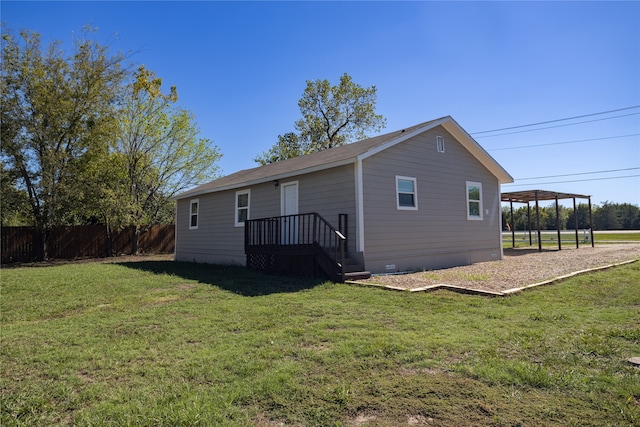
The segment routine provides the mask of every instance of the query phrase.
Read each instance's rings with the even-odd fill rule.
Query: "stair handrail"
[[[340,269],[340,279],[344,282],[345,274],[345,249],[346,237],[317,212],[279,216],[245,220],[245,253],[249,247],[258,246],[274,246],[315,245],[325,253]]]

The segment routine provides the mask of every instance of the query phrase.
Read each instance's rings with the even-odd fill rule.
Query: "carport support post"
[[[528,200],[527,202],[527,216],[528,220],[529,236],[529,243],[531,247],[532,245],[532,231],[531,233],[532,226],[530,204]]]
[[[536,213],[537,225],[538,247],[540,253],[542,250],[541,236],[540,223],[540,216],[539,207],[538,196],[538,192],[536,189],[535,194],[535,199]]]
[[[557,231],[558,243],[558,250],[561,250],[561,230],[559,214],[559,210],[558,197],[556,193],[555,200],[556,220]]]
[[[594,246],[593,229],[592,210],[591,199],[589,196],[588,200],[589,210],[589,216],[590,232],[591,244],[593,248]]]
[[[512,237],[512,248],[515,248],[515,225],[513,219],[513,202],[514,201],[510,200],[510,219],[511,223],[510,225]]]
[[[576,205],[576,199],[577,198],[573,197],[573,206],[575,227],[575,234],[576,248],[579,248],[579,244],[578,227],[578,219]]]

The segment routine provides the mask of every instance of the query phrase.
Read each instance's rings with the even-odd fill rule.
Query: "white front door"
[[[297,243],[298,237],[298,217],[287,217],[290,215],[298,215],[298,181],[295,182],[285,183],[281,185],[281,215],[284,217],[281,221],[281,242],[284,244],[293,244]]]

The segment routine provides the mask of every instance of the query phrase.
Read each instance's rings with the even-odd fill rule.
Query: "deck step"
[[[363,271],[365,270],[363,265],[355,264],[350,264],[345,262],[345,272],[349,273],[354,272]]]
[[[371,273],[367,271],[354,271],[352,272],[347,272],[346,271],[344,280],[361,280],[368,279],[371,277]]]

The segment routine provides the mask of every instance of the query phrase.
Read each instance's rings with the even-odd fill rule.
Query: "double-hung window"
[[[473,182],[467,181],[466,184],[467,213],[467,220],[483,220],[482,195],[482,184],[477,182]]]
[[[238,227],[244,226],[245,221],[249,219],[250,194],[250,190],[242,190],[236,192],[235,201],[235,226]]]
[[[397,210],[418,210],[417,199],[417,185],[416,178],[410,177],[396,176]]]
[[[189,216],[189,229],[197,229],[198,227],[199,211],[199,199],[195,199],[190,201]]]

